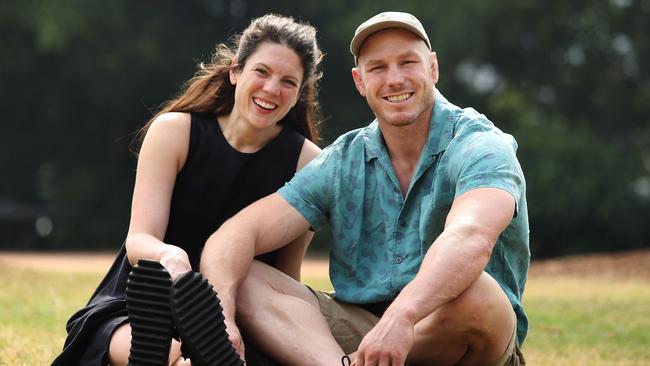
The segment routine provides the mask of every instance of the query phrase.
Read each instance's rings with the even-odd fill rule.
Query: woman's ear
[[[236,85],[238,70],[237,60],[235,59],[234,59],[231,64],[230,68],[229,69],[229,78],[232,85]]]

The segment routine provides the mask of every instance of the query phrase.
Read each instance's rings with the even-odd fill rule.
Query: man
[[[243,355],[238,324],[265,350],[286,365],[337,365],[347,353],[357,366],[414,364],[419,365],[524,365],[519,348],[527,334],[527,318],[520,303],[529,263],[527,210],[524,178],[515,155],[515,140],[495,127],[486,117],[471,109],[460,109],[449,102],[434,88],[438,80],[437,56],[419,20],[407,13],[389,12],[376,15],[359,26],[349,48],[356,59],[352,74],[358,92],[365,98],[377,118],[368,126],[343,135],[280,190],[241,211],[207,241],[200,266],[221,297],[230,339]],[[329,223],[333,236],[330,252],[330,275],[335,291],[332,295],[312,290],[268,266],[253,261],[254,255],[278,248],[310,228],[317,231]]]

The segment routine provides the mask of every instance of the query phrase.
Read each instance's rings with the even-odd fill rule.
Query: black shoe
[[[160,263],[148,260],[139,260],[132,270],[128,277],[126,293],[126,306],[131,328],[131,348],[128,362],[128,366],[167,366],[172,336],[173,325],[170,307],[170,290],[172,282],[169,273]]]
[[[171,292],[171,302],[172,316],[182,343],[190,357],[193,366],[242,366],[243,362],[228,338],[220,301],[209,282],[197,272],[187,272],[173,281]]]

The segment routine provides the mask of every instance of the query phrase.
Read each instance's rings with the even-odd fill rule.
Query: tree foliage
[[[257,0],[136,1],[27,0],[0,3],[0,94],[2,117],[0,165],[5,173],[0,181],[0,246],[14,248],[113,248],[125,237],[136,158],[128,150],[133,134],[162,102],[174,95],[194,70],[197,63],[208,58],[215,44],[246,27],[251,18],[271,11],[307,20],[318,28],[321,45],[326,54],[320,99],[327,119],[323,127],[326,145],[342,132],[365,125],[373,118],[363,99],[356,93],[350,75],[353,62],[347,46],[358,23],[381,10],[400,10],[415,13],[425,24],[441,66],[440,90],[455,104],[476,108],[519,141],[519,156],[527,178],[532,247],[536,257],[649,246],[650,229],[644,220],[650,208],[650,84],[647,66],[650,62],[650,0],[539,2],[528,0],[475,1],[415,0],[401,2],[399,6],[383,1],[277,1],[272,4]]]

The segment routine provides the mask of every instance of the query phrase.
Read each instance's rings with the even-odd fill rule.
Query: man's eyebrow
[[[397,59],[401,59],[415,57],[419,57],[420,55],[417,51],[413,50],[409,50],[397,55]],[[380,59],[371,59],[364,63],[364,67],[369,67],[384,63],[386,62]]]
[[[363,64],[365,65],[363,66],[369,67],[384,63],[384,61],[377,59],[373,60],[369,60]]]

